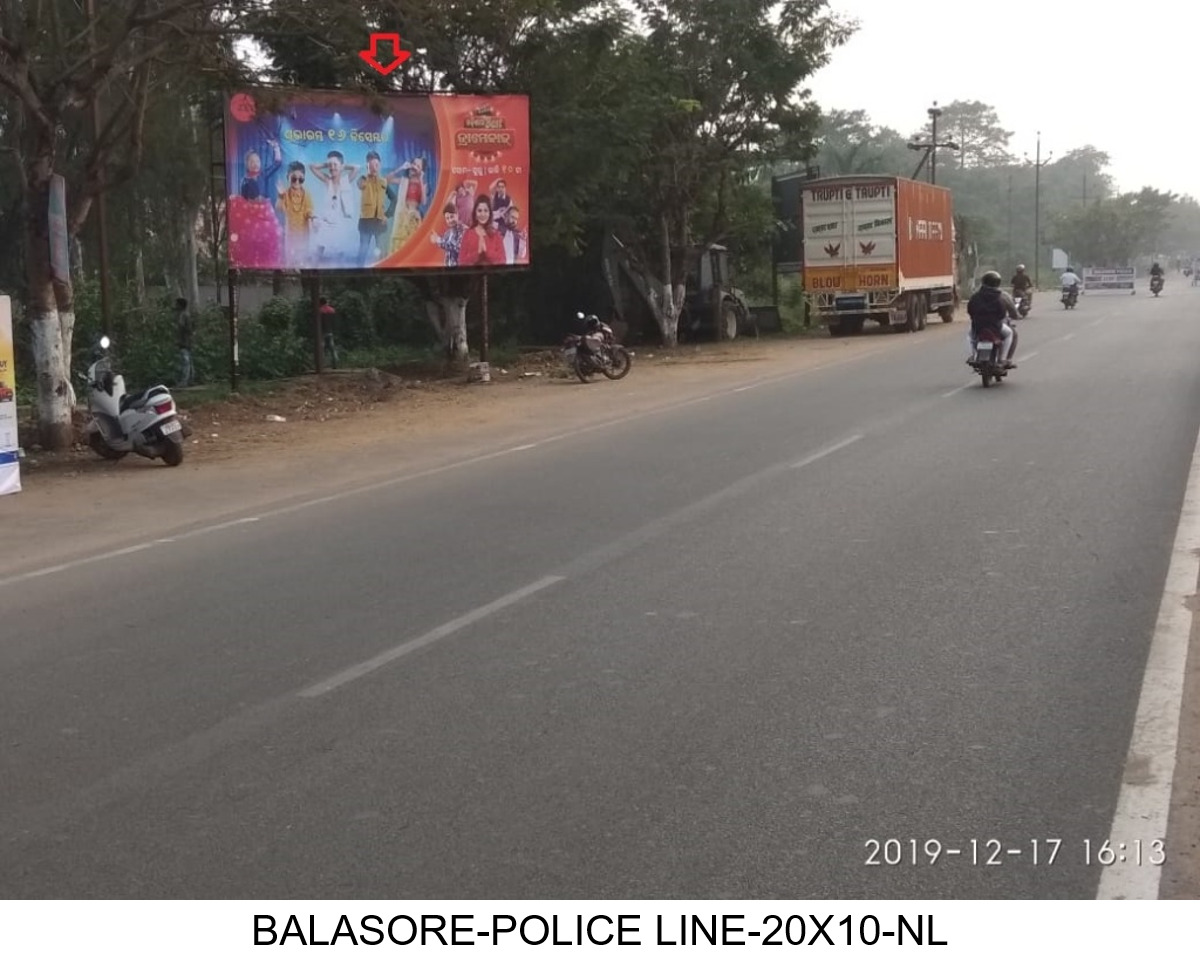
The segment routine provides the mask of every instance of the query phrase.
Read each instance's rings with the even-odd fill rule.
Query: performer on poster
[[[355,253],[358,242],[356,224],[357,203],[352,188],[360,167],[355,164],[346,164],[343,154],[337,150],[330,150],[324,163],[309,163],[310,173],[324,185],[325,195],[317,210],[316,234],[317,264],[341,268]]]
[[[394,253],[409,239],[419,226],[422,220],[421,208],[425,206],[428,196],[428,192],[425,180],[424,161],[419,155],[395,171],[403,175],[399,181],[399,202],[390,244],[390,252]]]
[[[506,263],[506,259],[503,240],[499,232],[493,226],[492,206],[490,198],[485,194],[480,194],[477,198],[473,214],[473,224],[465,231],[461,245],[459,260],[460,266],[489,265],[501,265]]]
[[[304,187],[305,177],[304,164],[297,161],[288,165],[287,184],[286,190],[282,184],[278,185],[278,208],[284,217],[284,266],[292,269],[303,269],[311,267],[311,233],[315,220],[315,208],[312,197]]]

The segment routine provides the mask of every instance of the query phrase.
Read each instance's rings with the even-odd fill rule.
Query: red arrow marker
[[[373,33],[370,37],[370,48],[359,52],[360,57],[375,70],[384,75],[390,74],[411,56],[411,52],[401,49],[401,36],[397,33]],[[381,41],[390,41],[396,56],[394,61],[385,67],[378,58],[378,48]]]

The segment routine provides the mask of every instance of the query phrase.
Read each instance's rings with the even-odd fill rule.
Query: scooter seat
[[[144,404],[151,389],[144,389],[139,391],[128,393],[122,397],[119,406],[121,411],[132,409]]]

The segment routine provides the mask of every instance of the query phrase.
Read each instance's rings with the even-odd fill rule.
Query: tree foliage
[[[1171,209],[1178,195],[1144,186],[1138,191],[1100,200],[1086,206],[1079,206],[1061,215],[1056,222],[1056,235],[1071,256],[1082,264],[1101,265],[1123,265],[1134,261],[1142,255],[1160,253],[1165,242],[1165,235],[1171,224]]]

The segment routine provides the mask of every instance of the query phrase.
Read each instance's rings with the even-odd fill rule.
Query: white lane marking
[[[563,576],[547,576],[492,602],[472,610],[433,629],[423,635],[338,673],[299,692],[296,696],[308,698],[321,696],[395,661],[403,656],[430,645],[538,592],[566,580]]]
[[[1017,359],[1016,363],[1023,363],[1037,356],[1040,352],[1040,350],[1035,350]]]
[[[38,578],[73,568],[125,555],[136,553],[154,547],[157,542],[149,542],[127,547],[82,559],[50,566],[0,580],[0,587],[11,583]]]
[[[954,395],[974,386],[977,382],[972,381],[958,387],[949,391],[945,392],[940,395],[943,399]]]
[[[864,435],[860,433],[849,437],[815,452],[791,464],[789,468],[794,470],[805,467],[838,451],[862,439]]]
[[[1055,341],[1050,342],[1065,342],[1075,338],[1076,334],[1075,332],[1071,332],[1059,338]]]
[[[1119,795],[1108,839],[1132,847],[1135,841],[1142,841],[1141,867],[1132,851],[1126,850],[1126,859],[1103,868],[1096,899],[1158,900],[1162,866],[1149,865],[1151,840],[1165,840],[1175,771],[1186,664],[1194,616],[1187,604],[1196,595],[1200,573],[1200,436],[1194,448],[1185,495],[1148,658]]]

